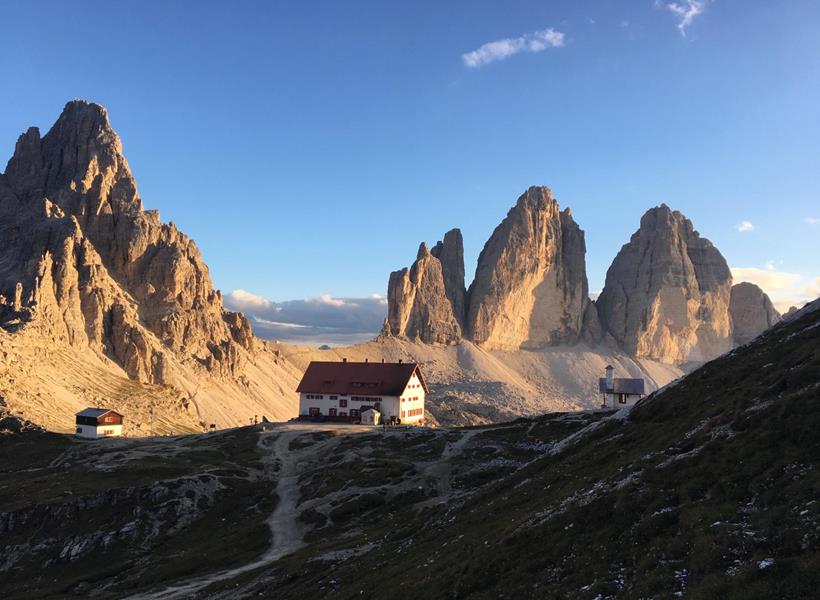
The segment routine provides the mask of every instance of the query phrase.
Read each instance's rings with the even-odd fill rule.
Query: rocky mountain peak
[[[388,285],[388,315],[384,330],[385,334],[421,341],[426,343],[453,344],[461,340],[464,309],[464,280],[463,249],[460,231],[452,230],[446,234],[444,240],[437,243],[431,252],[424,241],[420,245],[416,260],[411,267],[391,273]]]
[[[740,345],[747,343],[778,322],[781,317],[769,298],[759,286],[749,282],[741,282],[732,286],[729,306],[732,324],[734,343]]]
[[[607,272],[605,287],[596,303],[605,328],[622,347],[634,356],[650,358],[673,363],[700,362],[708,360],[728,350],[732,346],[729,301],[732,278],[726,261],[709,240],[702,238],[683,214],[663,204],[647,211],[641,218],[639,228],[621,249]]]
[[[32,127],[18,139],[14,154],[0,180],[0,252],[9,259],[0,263],[0,294],[10,298],[21,286],[28,316],[73,345],[86,344],[119,363],[132,378],[150,382],[167,382],[173,355],[182,362],[206,366],[210,372],[235,371],[241,366],[237,345],[249,351],[253,340],[247,321],[226,314],[195,244],[171,224],[162,224],[157,211],[144,211],[119,138],[110,125],[106,109],[96,104],[77,99],[68,103],[52,128],[41,138],[38,130]]]
[[[518,198],[517,202],[493,233],[479,256],[475,279],[470,287],[467,326],[472,340],[491,349],[538,348],[557,343],[578,341],[582,329],[584,312],[589,301],[584,259],[585,249],[583,234],[568,212],[561,213],[549,187],[533,186]]]
[[[420,260],[430,255],[430,251],[427,246],[426,242],[421,242],[417,254],[417,260]]]

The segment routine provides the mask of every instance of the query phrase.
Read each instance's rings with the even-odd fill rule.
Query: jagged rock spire
[[[225,312],[196,245],[171,224],[162,224],[156,211],[144,211],[119,138],[111,127],[106,109],[96,104],[77,99],[68,103],[50,131],[42,139],[38,129],[32,127],[18,139],[14,154],[0,180],[0,231],[0,253],[8,259],[0,262],[0,294],[10,296],[18,283],[31,292],[28,309],[37,312],[41,325],[50,327],[57,338],[63,337],[71,344],[86,344],[117,361],[132,378],[152,382],[167,382],[174,359],[213,371],[237,373],[242,359],[234,345],[250,350],[254,342],[246,318]]]
[[[451,344],[460,341],[462,333],[464,297],[463,286],[463,250],[460,231],[452,229],[445,237],[444,241],[438,242],[431,252],[423,241],[417,253],[417,259],[411,267],[391,273],[388,285],[388,316],[385,325],[385,333],[427,343]],[[458,291],[458,280],[461,273],[461,296]]]
[[[584,258],[585,252],[584,235],[567,209],[562,214],[548,187],[530,187],[518,200],[484,246],[479,258],[474,281],[470,287],[467,317],[467,329],[472,340],[488,348],[511,350],[519,348],[540,348],[552,344],[577,342],[581,335],[585,311],[589,300]]]

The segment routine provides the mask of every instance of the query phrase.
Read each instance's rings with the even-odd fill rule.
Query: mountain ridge
[[[456,344],[466,339],[488,350],[534,350],[581,343],[593,349],[600,344],[626,352],[631,357],[655,360],[688,368],[703,363],[757,336],[781,318],[763,290],[745,281],[733,286],[732,275],[724,258],[710,241],[701,237],[687,217],[663,204],[650,209],[642,216],[639,228],[619,251],[608,270],[604,289],[595,300],[590,299],[585,269],[585,238],[568,207],[561,211],[549,188],[532,186],[522,195],[487,241],[478,260],[475,277],[465,294],[466,319],[460,332],[455,328],[442,340],[430,335],[433,319],[417,318],[411,330],[386,326],[383,334],[428,343]],[[392,275],[388,295],[388,315],[409,301],[408,287],[396,286]],[[437,312],[425,308],[441,304],[443,297],[437,289],[428,289],[422,299],[413,298],[416,312],[427,315]]]

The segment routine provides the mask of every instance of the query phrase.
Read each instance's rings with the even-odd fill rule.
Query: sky
[[[69,99],[84,98],[107,106],[147,208],[154,208],[197,241],[215,282],[233,307],[257,307],[259,323],[311,326],[310,307],[323,326],[348,334],[381,320],[389,272],[411,264],[421,240],[433,244],[451,227],[463,230],[468,285],[483,244],[522,192],[532,185],[546,185],[586,232],[588,277],[592,294],[602,289],[606,270],[647,209],[663,202],[684,213],[722,251],[738,280],[757,281],[782,309],[820,294],[820,4],[814,0],[651,0],[408,2],[193,2],[28,2],[0,0],[0,166],[12,153],[16,137],[32,124],[46,131]]]

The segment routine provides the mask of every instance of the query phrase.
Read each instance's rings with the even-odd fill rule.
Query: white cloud
[[[808,217],[804,219],[804,222],[811,225],[815,225],[820,224],[820,218],[814,217]]]
[[[326,294],[324,294],[317,297],[309,298],[304,301],[313,304],[321,304],[336,307],[344,307],[348,306],[355,307],[356,305],[349,302],[348,300],[340,298],[335,298]]]
[[[565,42],[565,34],[552,28],[548,28],[543,30],[513,38],[506,38],[486,43],[475,50],[462,54],[462,60],[467,67],[477,68],[492,62],[504,60],[516,54],[524,52],[535,53],[540,52],[548,48],[556,48],[563,47]]]
[[[820,277],[811,278],[800,274],[773,270],[773,265],[770,260],[763,269],[752,267],[732,267],[731,271],[735,283],[746,281],[758,285],[770,298],[777,309],[782,313],[792,306],[800,307],[820,296]]]
[[[682,36],[686,36],[686,28],[691,25],[695,17],[703,13],[706,4],[706,0],[684,0],[681,2],[667,2],[663,3],[664,7],[678,17],[679,21],[677,26]],[[656,5],[661,5],[660,1],[656,0]]]
[[[373,338],[379,333],[387,312],[386,299],[378,293],[365,298],[340,298],[325,294],[312,298],[282,302],[273,302],[262,297],[242,290],[236,290],[225,296],[225,305],[230,309],[244,311],[251,320],[255,333],[261,337],[292,343],[314,345],[327,344],[331,345],[359,343]]]
[[[251,312],[255,310],[264,310],[272,307],[272,302],[259,295],[253,294],[241,289],[236,289],[225,296],[226,304],[230,304],[238,310],[243,311]]]
[[[302,329],[310,327],[307,325],[292,323],[274,321],[257,317],[252,315],[252,322],[272,327],[277,327],[287,329]]]
[[[742,232],[751,232],[755,230],[755,225],[748,220],[744,220],[736,226],[737,231]]]
[[[387,298],[386,298],[382,295],[378,293],[374,293],[369,297],[372,299],[378,301],[386,306],[388,302]]]

